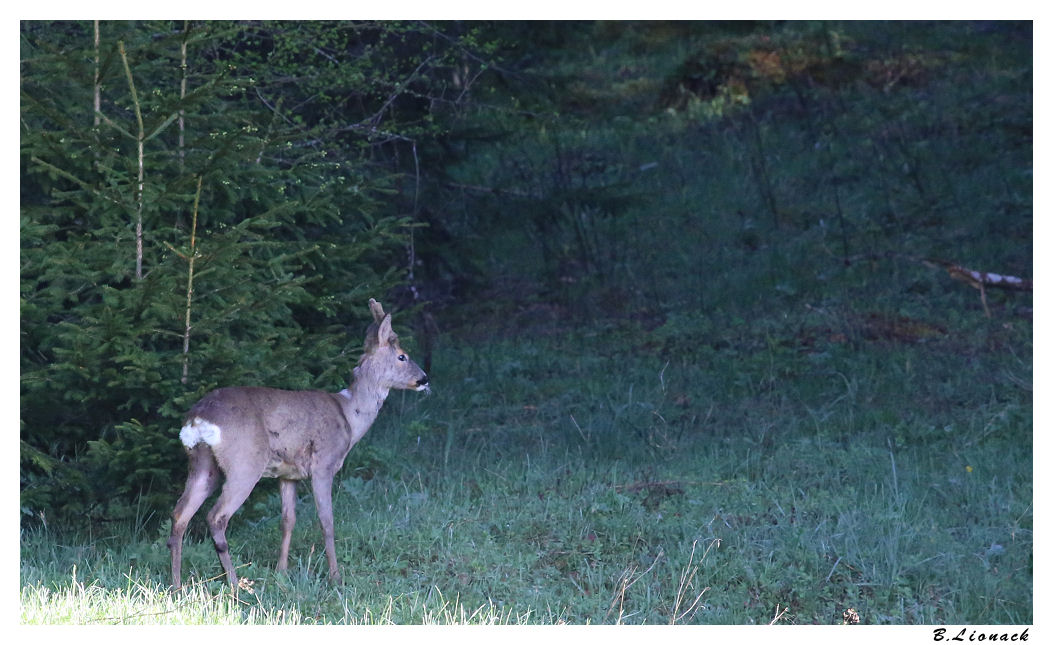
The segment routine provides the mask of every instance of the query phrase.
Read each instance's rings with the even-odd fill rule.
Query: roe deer
[[[401,348],[381,305],[371,298],[369,305],[375,322],[368,328],[363,354],[354,370],[351,385],[337,394],[319,391],[291,391],[259,387],[230,387],[213,390],[191,408],[179,435],[189,457],[189,473],[184,492],[175,506],[171,533],[168,543],[172,558],[172,589],[180,589],[182,540],[190,519],[218,484],[221,472],[225,478],[223,488],[207,519],[217,553],[230,584],[236,588],[238,582],[229,551],[225,533],[229,520],[263,476],[280,479],[282,537],[277,569],[286,571],[291,537],[295,521],[296,481],[310,478],[325,545],[330,577],[338,583],[340,576],[335,550],[331,490],[334,477],[351,448],[364,436],[376,418],[390,389],[429,391],[428,376]]]

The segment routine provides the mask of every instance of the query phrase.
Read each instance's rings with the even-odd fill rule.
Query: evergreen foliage
[[[21,29],[21,358],[22,508],[26,514],[56,517],[66,514],[110,519],[128,514],[142,490],[147,508],[169,505],[172,485],[184,468],[175,432],[187,407],[202,393],[220,384],[266,384],[278,387],[340,389],[357,358],[367,298],[386,293],[405,276],[407,235],[413,225],[412,203],[394,198],[420,173],[404,167],[418,144],[441,133],[428,102],[456,103],[438,73],[460,49],[459,41],[429,26],[388,23],[200,23],[162,22],[23,22]]]

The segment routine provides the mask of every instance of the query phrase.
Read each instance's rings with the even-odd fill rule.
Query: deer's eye
[[[399,361],[405,361],[408,359],[407,358],[405,354],[399,354],[397,358],[398,358]]]

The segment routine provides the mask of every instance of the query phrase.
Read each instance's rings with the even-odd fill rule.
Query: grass
[[[447,347],[435,356],[433,397],[395,394],[364,444],[352,453],[336,492],[338,549],[347,582],[330,586],[309,495],[305,493],[288,574],[274,573],[280,504],[272,481],[233,520],[229,538],[242,576],[254,582],[234,600],[225,593],[214,551],[199,522],[185,552],[184,574],[193,577],[186,598],[167,594],[167,524],[131,540],[120,533],[86,542],[42,530],[22,534],[23,622],[542,624],[767,624],[781,610],[780,623],[839,624],[850,607],[867,623],[1031,623],[1031,432],[1029,397],[1005,371],[979,386],[968,372],[957,372],[938,344],[898,347],[876,342],[845,352],[834,346],[823,360],[770,343],[728,365],[725,349],[700,364],[676,362],[642,341],[635,360],[605,355],[602,339],[572,336]],[[1013,333],[992,322],[987,343]]]
[[[1028,624],[1033,622],[1032,330],[1027,296],[988,293],[993,317],[985,317],[977,293],[916,261],[929,256],[1029,278],[1031,252],[1030,112],[1003,107],[1030,104],[1030,67],[1010,27],[883,24],[837,26],[864,70],[899,80],[892,89],[853,84],[754,92],[751,119],[730,107],[724,121],[697,106],[618,120],[651,108],[646,99],[685,57],[706,46],[708,36],[673,43],[673,55],[646,39],[669,25],[637,26],[639,41],[591,53],[606,61],[570,88],[573,100],[611,113],[603,123],[552,122],[481,150],[451,175],[464,185],[529,187],[558,194],[544,179],[584,158],[638,191],[608,213],[590,206],[563,209],[561,221],[523,225],[544,210],[535,203],[466,204],[463,231],[446,221],[451,238],[486,242],[489,256],[471,256],[491,279],[470,302],[443,307],[430,374],[434,395],[393,394],[368,437],[352,451],[335,488],[337,547],[346,582],[330,585],[309,494],[303,491],[289,572],[275,573],[280,505],[275,482],[265,482],[230,523],[229,543],[249,587],[230,597],[201,517],[195,519],[183,556],[187,595],[168,595],[167,522],[151,517],[92,536],[60,526],[23,529],[20,542],[23,623],[156,622],[302,624],[841,624],[851,609],[864,624]],[[777,37],[808,57],[812,40],[796,40],[792,25]],[[754,54],[769,46],[755,35],[745,41]]]

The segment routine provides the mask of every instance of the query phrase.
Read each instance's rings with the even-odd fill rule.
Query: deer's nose
[[[423,377],[417,380],[416,384],[418,387],[428,385],[429,381],[427,375],[424,375]]]

